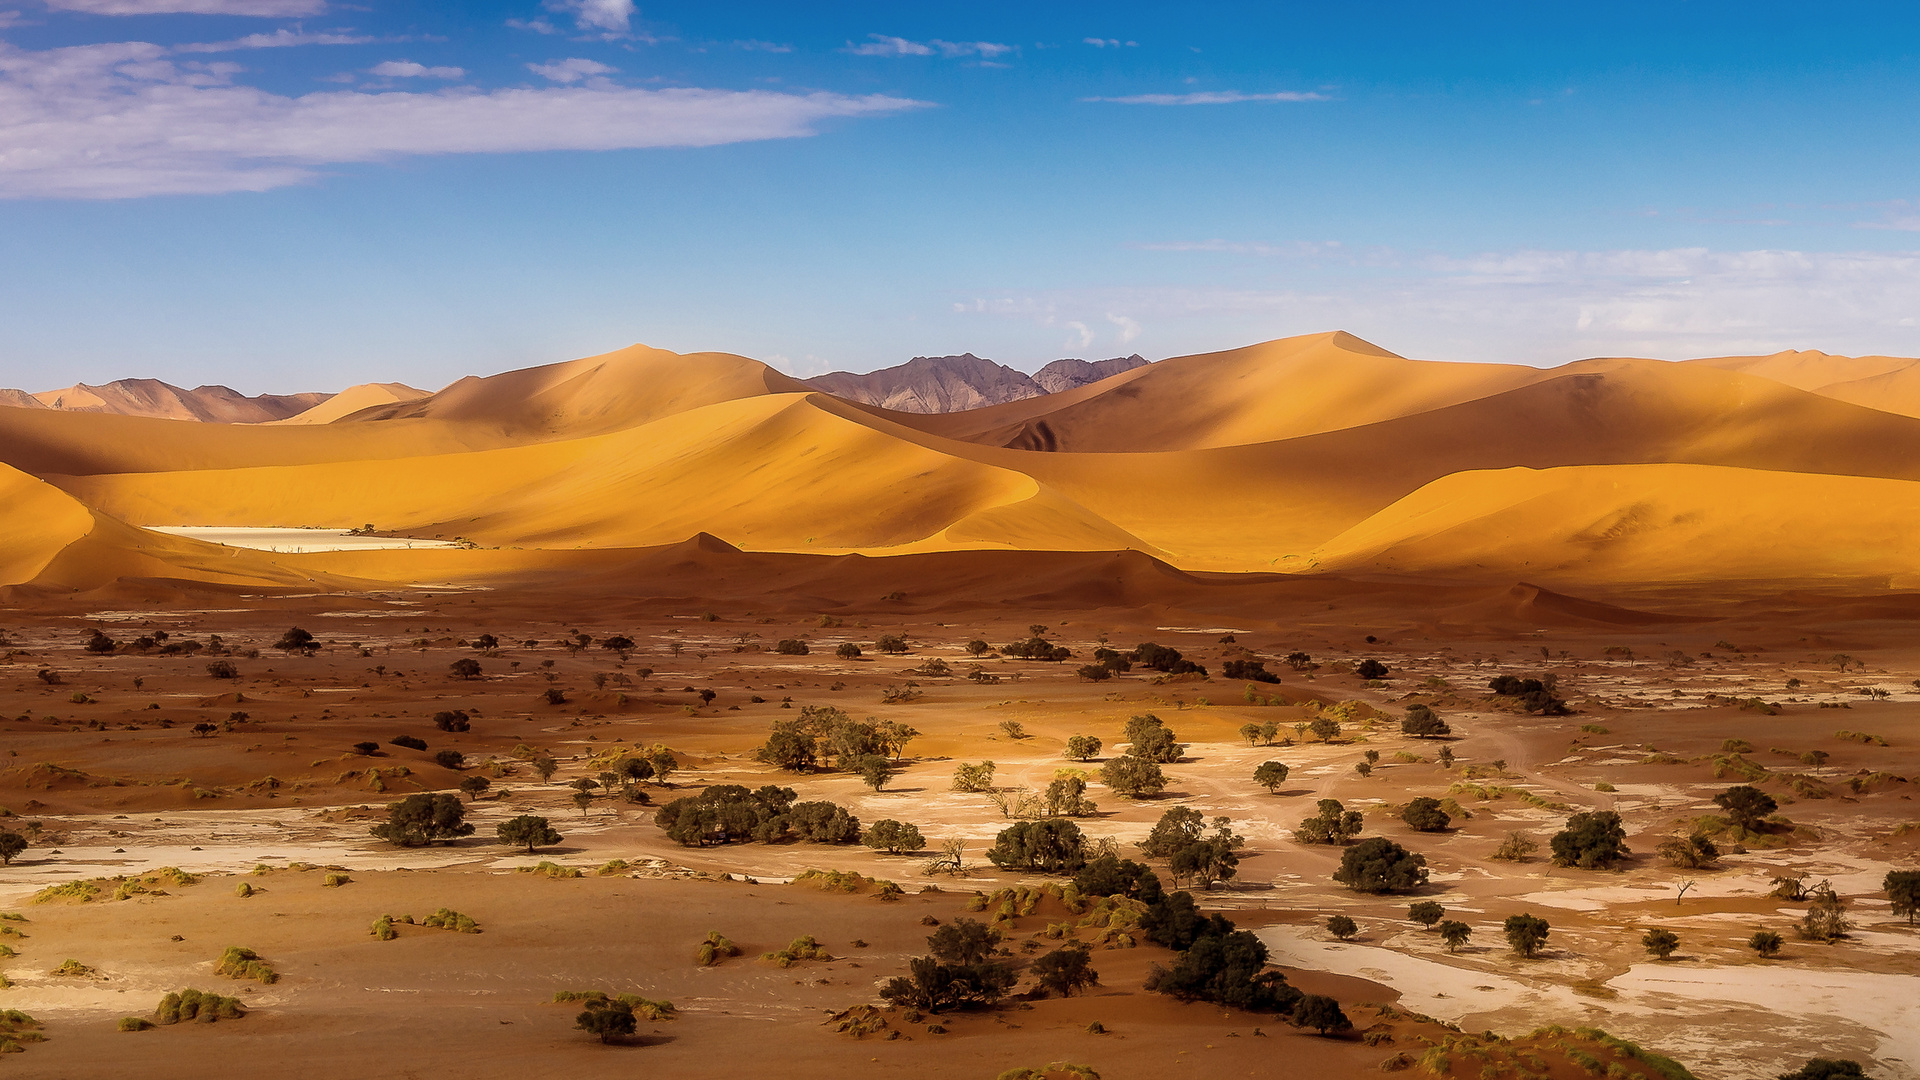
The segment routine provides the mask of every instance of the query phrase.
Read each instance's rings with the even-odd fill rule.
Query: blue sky
[[[671,349],[740,351],[803,375],[968,350],[1029,369],[1061,356],[1176,355],[1341,327],[1409,356],[1554,364],[1590,355],[1690,356],[1796,348],[1920,355],[1920,15],[1906,5],[1706,4],[632,4],[625,0],[442,3],[314,0],[0,0],[0,384],[36,390],[135,375],[278,392],[398,378],[422,386],[644,342]]]

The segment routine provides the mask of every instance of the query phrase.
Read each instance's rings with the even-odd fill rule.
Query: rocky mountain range
[[[34,393],[0,388],[0,405],[37,409],[125,415],[219,423],[260,423],[285,419],[299,414],[335,396],[327,393],[246,396],[226,386],[204,385],[188,390],[154,379],[130,378],[95,386],[80,384],[63,389]]]
[[[1066,359],[1053,361],[1031,376],[1005,365],[966,353],[956,356],[916,357],[904,364],[864,374],[836,372],[804,380],[807,385],[842,398],[903,412],[926,414],[959,412],[1062,392],[1148,364],[1139,354],[1097,361]]]

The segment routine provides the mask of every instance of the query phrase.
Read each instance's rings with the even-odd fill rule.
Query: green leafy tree
[[[1455,953],[1461,945],[1465,944],[1471,935],[1471,929],[1467,924],[1454,920],[1446,920],[1440,924],[1438,928],[1440,936],[1447,946],[1449,953]]]
[[[1446,909],[1436,901],[1420,901],[1410,905],[1408,918],[1430,930],[1445,917]]]
[[[1764,792],[1750,785],[1738,785],[1714,796],[1712,801],[1724,810],[1732,823],[1749,832],[1759,831],[1767,816],[1775,812],[1777,808],[1777,802]]]
[[[1233,924],[1219,916],[1201,920],[1192,909],[1191,897],[1183,891],[1165,899],[1171,904],[1185,897],[1186,916],[1174,919],[1186,932],[1171,937],[1163,931],[1174,928],[1162,923],[1148,933],[1159,943],[1184,948],[1171,966],[1151,968],[1145,989],[1187,1001],[1204,1000],[1251,1011],[1289,1012],[1295,1009],[1302,993],[1287,983],[1282,972],[1266,970],[1268,952],[1265,945],[1251,932],[1233,929]]]
[[[1295,832],[1295,837],[1299,842],[1309,844],[1343,844],[1359,835],[1365,825],[1359,811],[1348,811],[1338,800],[1322,799],[1317,802],[1317,815],[1302,820]]]
[[[1157,764],[1128,754],[1109,759],[1101,768],[1100,775],[1102,783],[1115,793],[1134,798],[1144,798],[1158,793],[1164,789],[1167,781]]]
[[[1098,984],[1098,972],[1091,966],[1091,948],[1083,943],[1073,943],[1041,956],[1034,961],[1031,969],[1039,987],[1049,993],[1069,998],[1074,992]]]
[[[1894,870],[1888,872],[1883,881],[1883,887],[1888,895],[1894,916],[1906,916],[1911,926],[1916,920],[1916,915],[1920,915],[1920,870]],[[0,853],[4,853],[4,840],[0,838]]]
[[[1776,932],[1761,930],[1751,936],[1746,944],[1763,959],[1768,959],[1778,956],[1784,944],[1782,936]]]
[[[842,659],[857,659],[861,657],[862,651],[856,643],[846,642],[838,646],[836,650],[836,656]]]
[[[997,866],[1008,869],[1018,869],[1049,873],[1073,873],[1085,866],[1085,839],[1079,827],[1069,820],[1054,818],[1018,823],[1000,832],[993,846],[987,853],[987,858]]]
[[[964,792],[992,791],[993,779],[996,767],[993,761],[984,761],[977,764],[960,763],[956,768],[952,782],[952,790]]]
[[[491,782],[489,778],[479,775],[470,775],[462,779],[458,789],[468,796],[470,802],[491,788]]]
[[[913,958],[909,963],[909,975],[891,979],[881,990],[882,999],[901,1007],[936,1012],[972,1003],[991,1003],[1006,995],[1018,979],[1010,963],[993,958],[1001,936],[997,932],[973,920],[962,917],[942,927],[928,938],[929,955]]]
[[[1150,858],[1166,859],[1171,857],[1179,848],[1199,841],[1205,834],[1206,817],[1198,811],[1187,807],[1175,807],[1165,811],[1158,822],[1154,825],[1145,841],[1139,844],[1141,851]]]
[[[1590,811],[1573,814],[1567,821],[1566,827],[1551,839],[1551,850],[1555,864],[1586,869],[1606,868],[1630,854],[1624,843],[1625,831],[1618,814],[1611,811]]]
[[[1152,763],[1171,763],[1179,761],[1187,748],[1177,743],[1175,733],[1155,714],[1134,715],[1128,722],[1125,733],[1126,740],[1129,744],[1128,755]]]
[[[1698,869],[1710,867],[1719,859],[1719,851],[1709,838],[1702,834],[1697,833],[1684,837],[1669,837],[1657,846],[1656,853],[1673,866],[1686,869]]]
[[[13,860],[26,851],[29,845],[26,837],[19,833],[9,830],[0,830],[0,865],[10,865]]]
[[[473,834],[474,827],[464,821],[465,808],[457,796],[444,793],[417,793],[388,806],[388,822],[372,827],[372,834],[391,843],[408,847],[424,846],[437,841],[446,841]]]
[[[1407,707],[1401,726],[1402,733],[1411,736],[1425,738],[1443,737],[1451,734],[1450,726],[1429,706],[1422,704],[1415,704]]]
[[[819,843],[853,843],[858,841],[861,833],[859,820],[842,807],[828,801],[795,803],[787,816],[787,824],[801,841]]]
[[[756,759],[779,768],[796,772],[809,772],[815,768],[819,759],[818,740],[807,724],[797,720],[774,720],[767,740],[755,753]]]
[[[1323,714],[1314,718],[1308,725],[1308,730],[1323,742],[1330,742],[1341,734],[1341,724],[1332,717]]]
[[[863,756],[859,761],[857,770],[863,782],[877,792],[883,789],[892,777],[894,770],[893,762],[887,757],[876,754]]]
[[[1428,875],[1424,856],[1410,852],[1400,845],[1384,837],[1374,837],[1363,841],[1347,849],[1343,854],[1340,868],[1334,873],[1334,879],[1359,892],[1378,893],[1406,891],[1427,883]]]
[[[1341,941],[1349,940],[1357,934],[1358,930],[1357,924],[1350,917],[1343,915],[1333,915],[1327,921],[1327,930]]]
[[[542,756],[535,759],[531,762],[531,766],[544,782],[551,782],[552,777],[557,771],[558,765],[554,758]]]
[[[1287,780],[1290,771],[1288,766],[1281,762],[1269,760],[1255,767],[1252,780],[1268,789],[1270,794],[1275,792],[1279,786]]]
[[[1073,770],[1061,770],[1049,784],[1043,796],[1047,814],[1051,816],[1082,817],[1091,815],[1098,810],[1094,802],[1086,797],[1087,783],[1085,776]]]
[[[463,680],[474,680],[480,678],[482,671],[481,665],[476,659],[469,657],[462,657],[452,662],[449,666],[449,670],[452,677]]]
[[[1066,742],[1066,756],[1071,759],[1084,762],[1091,760],[1099,755],[1103,744],[1099,738],[1086,735],[1073,735]]]
[[[1648,930],[1643,936],[1642,943],[1647,953],[1664,962],[1679,948],[1680,938],[1670,930],[1656,927]]]
[[[1524,957],[1530,959],[1549,937],[1550,927],[1546,921],[1530,914],[1509,915],[1504,923],[1504,932],[1511,948]]]
[[[1422,796],[1411,799],[1402,810],[1402,818],[1414,830],[1426,832],[1437,832],[1446,830],[1451,822],[1451,817],[1442,807],[1440,801],[1430,797]]]
[[[320,647],[318,642],[310,632],[298,627],[293,627],[283,634],[273,647],[289,654],[296,651],[310,656]]]
[[[1322,995],[1304,995],[1295,1005],[1292,1011],[1292,1021],[1297,1027],[1314,1029],[1322,1036],[1351,1029],[1352,1025],[1336,999]]]
[[[1364,680],[1376,680],[1385,678],[1390,670],[1387,666],[1376,659],[1368,658],[1360,662],[1355,669],[1356,676]]]
[[[603,648],[619,655],[622,660],[626,659],[628,655],[635,647],[634,641],[629,637],[622,635],[616,635],[603,639],[600,643]]]
[[[596,1036],[605,1044],[610,1044],[618,1039],[632,1035],[638,1025],[631,1003],[615,998],[593,998],[588,1001],[587,1008],[576,1016],[576,1028]]]
[[[495,829],[500,843],[518,847],[524,846],[528,853],[532,854],[536,847],[558,844],[564,837],[552,828],[547,818],[533,815],[521,815],[499,824]]]
[[[863,843],[870,848],[886,851],[891,854],[900,854],[921,850],[926,846],[922,835],[916,826],[889,819],[884,819],[871,824],[863,837]]]

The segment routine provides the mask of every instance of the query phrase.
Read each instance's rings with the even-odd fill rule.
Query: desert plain
[[[0,826],[27,842],[0,872],[1,1007],[21,1014],[0,1067],[20,1076],[665,1075],[1157,1076],[1770,1077],[1817,1057],[1859,1060],[1873,1077],[1920,1077],[1920,935],[1884,883],[1919,866],[1920,555],[1909,527],[1920,493],[1920,363],[1802,353],[1689,362],[1607,358],[1550,368],[1414,362],[1342,333],[1152,363],[1057,393],[952,413],[906,413],[822,393],[744,357],[635,349],[418,392],[362,387],[289,418],[253,425],[0,406]],[[1146,987],[1181,961],[1139,909],[1069,885],[1101,855],[1136,862],[1258,939],[1287,987],[1339,1003],[1345,1027]],[[858,820],[912,824],[921,841],[897,853],[853,839],[670,837],[661,809],[725,785],[782,787]],[[882,993],[960,919],[989,925],[1014,983],[985,1003],[919,1008]],[[778,729],[841,718],[912,733],[862,762],[761,753]],[[1197,811],[1204,835],[1238,837],[1225,877],[1175,865],[1151,839],[1170,811]],[[472,832],[409,845],[373,835],[403,798],[456,800]],[[1378,837],[1424,859],[1424,879],[1368,890],[1334,880],[1347,854]],[[1579,814],[1617,816],[1625,851],[1589,867],[1555,857],[1554,838]],[[1149,714],[1173,735],[1157,789],[1120,790],[1113,763],[1140,761],[1128,727]],[[991,859],[1005,831],[1071,824],[1069,867]],[[576,1026],[585,993],[636,995],[634,1029],[603,1040]],[[164,1023],[163,996],[192,988],[238,1001],[218,1022]],[[1079,942],[1098,981],[1050,992],[1039,961]],[[1359,822],[1324,844],[1302,827],[1331,798]],[[1408,910],[1429,901],[1469,932],[1450,944]],[[1739,787],[1773,804],[1743,824],[1715,798]],[[540,817],[559,838],[503,844],[502,823]],[[1524,951],[1505,934],[1510,916],[1544,920],[1546,940]],[[270,968],[238,977],[215,966],[236,947]],[[1045,802],[1060,779],[1078,779],[1079,806]],[[1446,821],[1409,822],[1417,799],[1436,802]]]

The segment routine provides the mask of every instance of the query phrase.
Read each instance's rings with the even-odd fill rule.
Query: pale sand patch
[[[416,549],[455,548],[459,545],[446,541],[355,535],[345,530],[222,526],[148,526],[150,531],[226,546],[284,553],[306,553],[392,549]]]

